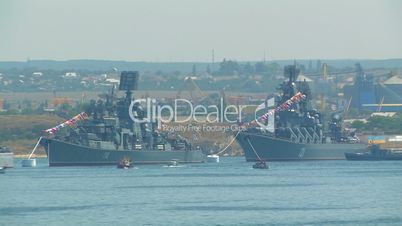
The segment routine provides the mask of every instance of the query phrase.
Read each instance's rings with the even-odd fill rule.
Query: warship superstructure
[[[284,67],[284,73],[288,80],[280,85],[278,89],[279,93],[275,98],[275,105],[278,106],[287,101],[299,91],[306,97],[298,103],[293,105],[288,109],[276,112],[272,120],[256,126],[242,130],[235,138],[243,150],[247,161],[287,161],[310,160],[336,160],[345,159],[345,152],[357,153],[365,150],[366,145],[359,142],[359,139],[353,134],[344,134],[342,127],[342,119],[341,115],[337,113],[333,113],[328,123],[328,129],[324,130],[323,127],[324,123],[322,114],[317,110],[311,108],[310,101],[312,97],[311,91],[308,84],[304,81],[296,82],[300,70],[294,65],[290,65]],[[269,123],[274,125],[268,126]]]
[[[121,72],[119,90],[125,91],[125,96],[122,98],[115,97],[114,90],[104,96],[104,100],[92,101],[86,111],[89,119],[78,122],[76,128],[71,128],[66,132],[62,134],[57,133],[50,135],[41,138],[40,143],[44,148],[48,157],[50,166],[93,165],[116,165],[124,159],[127,159],[135,164],[148,164],[169,163],[173,158],[181,163],[197,163],[204,162],[206,157],[201,150],[193,150],[190,143],[186,141],[183,137],[177,136],[171,137],[166,133],[157,130],[157,123],[143,120],[146,114],[141,105],[137,103],[133,104],[132,91],[137,89],[139,74],[135,71]]]

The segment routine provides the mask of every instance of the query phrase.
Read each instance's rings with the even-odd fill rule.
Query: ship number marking
[[[103,159],[108,160],[109,156],[110,156],[110,152],[105,152],[103,155]]]
[[[298,156],[299,158],[303,158],[306,150],[304,147],[302,148],[301,149]]]

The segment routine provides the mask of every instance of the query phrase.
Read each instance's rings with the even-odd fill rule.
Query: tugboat
[[[179,163],[178,159],[172,159],[167,165],[166,167],[182,167],[182,165],[179,165]]]
[[[124,158],[118,163],[117,168],[124,169],[132,168],[133,166],[132,161],[128,158]]]
[[[145,120],[146,112],[138,102],[133,102],[132,91],[137,90],[139,73],[135,71],[126,71],[121,73],[119,90],[125,91],[125,96],[118,99],[114,93],[114,89],[101,100],[96,101],[92,100],[85,112],[89,119],[77,121],[74,128],[70,128],[62,134],[56,133],[49,134],[41,139],[40,143],[45,149],[49,162],[49,166],[99,165],[117,165],[125,156],[132,160],[134,164],[164,164],[168,163],[173,159],[177,159],[181,162],[186,163],[200,163],[205,161],[206,157],[201,150],[194,150],[189,142],[183,138],[170,138],[166,132],[157,130],[157,122],[148,122]]]
[[[253,166],[254,169],[269,169],[269,166],[267,165],[265,161],[258,161],[260,162],[256,162]]]
[[[271,107],[278,108],[292,98],[299,92],[305,96],[299,103],[293,104],[287,108],[275,113],[272,118],[268,118],[267,125],[260,125],[247,128],[238,132],[236,139],[243,150],[247,161],[290,161],[313,160],[345,160],[344,152],[347,151],[354,153],[364,151],[366,147],[363,143],[359,143],[358,139],[351,134],[344,134],[342,128],[342,119],[340,114],[334,113],[328,123],[328,130],[323,129],[324,120],[321,113],[317,110],[311,108],[310,103],[312,96],[309,86],[305,81],[299,82],[296,81],[300,71],[295,65],[289,65],[284,68],[284,75],[289,79],[278,87],[279,94],[273,98]]]
[[[169,162],[168,166],[171,167],[178,166],[178,160],[177,159],[173,159]]]
[[[347,160],[356,161],[371,161],[392,160],[402,160],[402,150],[400,149],[381,149],[379,145],[371,145],[369,148],[370,152],[354,153],[345,153],[345,156]]]

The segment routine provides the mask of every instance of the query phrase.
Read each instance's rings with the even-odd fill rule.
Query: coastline
[[[30,154],[14,154],[14,157],[17,158],[26,159],[28,158]],[[34,158],[47,158],[47,155],[45,154],[35,154],[31,157]]]

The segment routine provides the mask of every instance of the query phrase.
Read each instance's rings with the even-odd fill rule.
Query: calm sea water
[[[46,159],[40,160],[37,168],[20,168],[20,162],[16,160],[16,168],[7,170],[6,174],[0,175],[0,225],[183,225],[402,225],[402,162],[356,162],[340,161],[278,162],[270,163],[271,170],[256,170],[242,158],[221,158],[221,163],[193,164],[178,168],[167,168],[160,165],[139,166],[135,169],[122,170],[112,166],[100,167],[64,167],[48,168]]]

